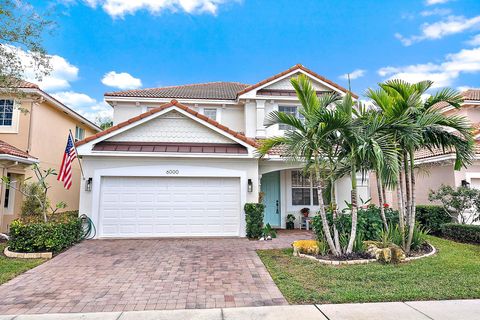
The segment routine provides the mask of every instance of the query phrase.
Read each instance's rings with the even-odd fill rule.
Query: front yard
[[[5,247],[5,243],[0,243],[0,285],[10,280],[20,274],[43,263],[46,260],[40,259],[15,259],[4,257],[3,252]]]
[[[436,256],[398,265],[383,265],[376,263],[336,267],[322,265],[316,262],[292,256],[292,249],[259,250],[258,254],[286,299],[293,304],[368,302],[420,300],[480,298],[480,246],[464,244],[429,236],[427,240],[439,250]]]

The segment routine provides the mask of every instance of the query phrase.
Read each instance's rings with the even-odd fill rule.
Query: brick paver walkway
[[[252,241],[236,238],[206,239],[159,239],[137,240],[98,240],[84,241],[53,259],[19,276],[0,287],[0,314],[79,312],[151,310],[197,308],[217,308],[243,306],[282,305],[287,303],[255,252],[256,249],[289,247],[293,240],[310,238],[312,234],[305,231],[282,231],[277,239],[270,241]]]

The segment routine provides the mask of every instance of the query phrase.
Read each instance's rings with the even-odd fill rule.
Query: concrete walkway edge
[[[54,319],[77,320],[168,320],[173,319],[196,320],[292,320],[296,319],[311,320],[394,320],[400,319],[405,320],[455,320],[459,319],[466,320],[480,319],[480,300],[448,300],[444,301],[383,302],[379,303],[347,304],[303,305],[253,307],[210,309],[162,310],[88,313],[41,314],[19,315],[0,315],[0,320],[50,320]]]

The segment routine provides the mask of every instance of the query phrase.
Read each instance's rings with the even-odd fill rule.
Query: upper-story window
[[[308,175],[304,175],[301,170],[292,170],[291,173],[292,202],[292,205],[297,205],[314,206],[318,205],[318,199],[317,186],[315,182]]]
[[[292,115],[303,121],[304,119],[303,115],[298,112],[299,108],[296,106],[279,106],[279,112],[282,112],[287,114]],[[290,126],[283,124],[279,124],[279,129],[282,130],[287,130],[291,127]]]
[[[84,129],[80,127],[76,126],[75,133],[75,142],[78,141],[83,140],[85,137],[85,129]]]
[[[13,118],[14,102],[13,100],[0,100],[0,126],[12,126],[13,122]]]
[[[217,109],[215,108],[204,108],[204,115],[210,118],[210,119],[217,120]]]

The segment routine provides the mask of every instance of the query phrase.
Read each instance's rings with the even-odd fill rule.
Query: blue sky
[[[33,5],[43,9],[49,8],[58,26],[54,34],[46,36],[45,47],[54,57],[54,73],[40,84],[46,90],[92,119],[96,114],[107,115],[111,110],[103,104],[103,93],[128,88],[143,88],[211,81],[232,81],[254,83],[299,63],[346,87],[348,82],[341,75],[352,73],[352,90],[361,95],[365,90],[390,77],[400,77],[413,82],[428,78],[436,81],[437,87],[450,86],[455,88],[480,87],[480,0],[445,0],[389,1],[316,0],[304,1],[266,0],[59,0],[55,1],[32,1]]]

